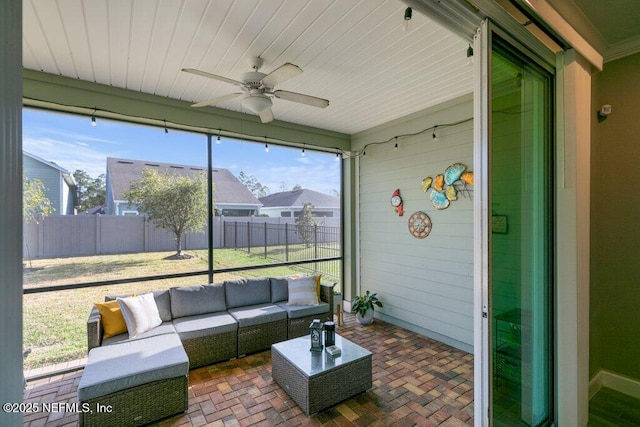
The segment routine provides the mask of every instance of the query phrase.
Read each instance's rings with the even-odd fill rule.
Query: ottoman
[[[172,333],[140,339],[129,340],[108,346],[93,348],[89,353],[88,359],[78,387],[78,399],[81,406],[80,425],[92,426],[97,425],[106,426],[143,425],[186,411],[188,404],[188,379],[189,363],[187,355],[177,334]]]

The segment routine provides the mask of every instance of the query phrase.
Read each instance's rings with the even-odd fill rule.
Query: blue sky
[[[106,157],[114,157],[207,167],[206,135],[171,130],[166,134],[164,129],[97,118],[94,128],[89,117],[24,108],[23,113],[23,149],[46,160],[51,161],[72,172],[78,169],[86,170],[93,178],[105,172]],[[254,176],[273,193],[284,189],[289,190],[296,185],[324,193],[331,194],[340,187],[340,164],[335,155],[307,150],[302,157],[302,150],[276,146],[269,143],[269,153],[265,152],[264,143],[249,142],[222,137],[220,144],[213,143],[213,167],[228,169],[237,176],[241,171]]]

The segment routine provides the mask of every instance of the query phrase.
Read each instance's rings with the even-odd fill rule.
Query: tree
[[[29,179],[25,176],[23,176],[23,218],[25,222],[30,222],[32,221],[38,223],[40,218],[47,216],[54,212],[55,210],[51,205],[50,200],[46,197],[44,184],[39,178]]]
[[[139,212],[143,212],[156,226],[170,231],[175,234],[176,248],[176,253],[172,258],[179,259],[190,258],[182,251],[182,235],[188,231],[203,232],[207,217],[207,181],[204,172],[189,176],[143,168],[143,175],[141,179],[133,182],[129,190],[125,191],[124,196],[130,204],[136,204]]]
[[[304,242],[306,247],[310,247],[315,240],[315,232],[316,226],[320,224],[317,219],[313,214],[314,205],[311,203],[305,203],[300,214],[295,221],[298,234]]]
[[[269,188],[260,183],[255,176],[246,174],[242,170],[239,174],[238,178],[240,181],[242,183],[251,191],[254,196],[258,198],[266,196],[269,192]]]
[[[301,190],[303,189],[301,185],[299,184],[295,184],[293,188],[292,187],[292,191],[296,191]]]
[[[101,206],[105,204],[106,197],[105,174],[100,174],[97,178],[93,178],[85,171],[81,170],[77,170],[72,173],[77,185],[77,202],[79,211],[86,211],[97,206]]]
[[[56,210],[51,205],[50,200],[46,197],[44,184],[39,178],[29,179],[23,175],[23,220],[28,223],[32,221],[37,224],[41,218],[48,216]],[[31,259],[28,243],[25,241],[28,259]],[[30,263],[31,268],[31,260]]]

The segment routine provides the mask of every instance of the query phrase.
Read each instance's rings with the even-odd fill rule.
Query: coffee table
[[[351,397],[364,392],[372,388],[372,353],[352,342],[336,334],[336,344],[341,350],[341,355],[336,357],[329,355],[326,351],[318,352],[310,352],[310,336],[305,336],[278,343],[272,345],[271,353],[272,357],[272,377],[302,409],[309,416]]]

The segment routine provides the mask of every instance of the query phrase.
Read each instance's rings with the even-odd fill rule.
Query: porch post
[[[0,341],[2,345],[0,352],[0,403],[21,403],[23,398],[22,301],[22,247],[23,243],[22,204],[22,34],[22,0],[7,0],[0,3],[0,84],[0,153],[0,219],[0,330]],[[6,413],[0,410],[0,425],[21,425],[23,421],[21,413]]]
[[[342,192],[342,219],[343,241],[343,276],[342,287],[343,301],[348,301],[344,310],[350,310],[350,306],[349,302],[356,293],[356,286],[358,279],[358,249],[357,245],[358,239],[357,235],[358,231],[357,197],[358,187],[356,164],[357,158],[348,157],[342,160],[342,181],[343,185]]]

